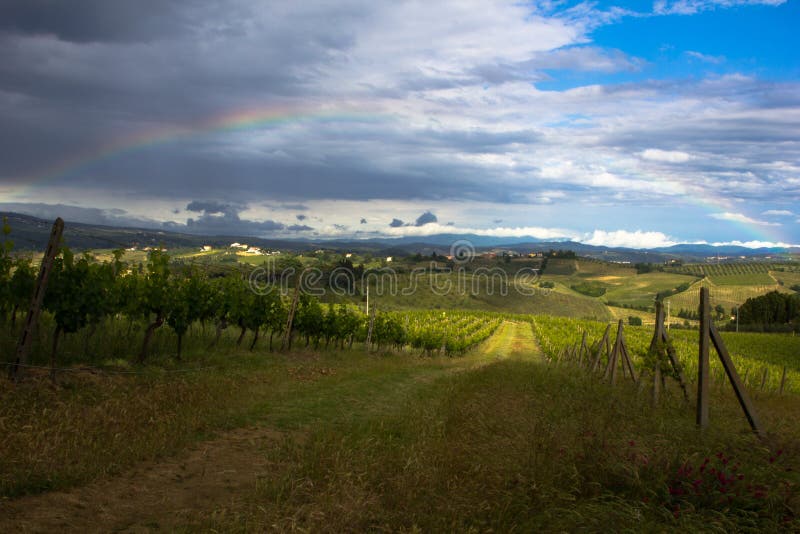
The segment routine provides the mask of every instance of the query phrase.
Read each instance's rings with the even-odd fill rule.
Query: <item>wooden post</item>
[[[638,380],[633,364],[632,360],[629,353],[626,342],[625,343],[624,333],[621,332],[622,336],[621,349],[624,359],[623,361],[624,365],[623,372],[626,366],[632,380],[635,384]]]
[[[698,379],[697,404],[696,411],[696,424],[702,428],[707,427],[709,422],[709,375],[710,371],[709,358],[710,324],[710,308],[708,287],[701,287],[700,292],[700,313]]]
[[[662,339],[665,344],[668,357],[673,368],[676,372],[679,384],[682,390],[685,402],[689,403],[690,401],[688,391],[688,387],[684,376],[683,371],[676,354],[674,348],[669,341],[666,332],[662,326]]]
[[[761,391],[764,391],[766,383],[768,376],[768,368],[764,366],[761,384],[761,388],[760,386]]]
[[[291,340],[293,324],[293,321],[298,305],[301,280],[305,270],[303,270],[298,275],[296,282],[295,290],[288,314],[287,321],[281,347],[281,351],[285,351],[291,349]]]
[[[657,405],[659,400],[661,383],[661,370],[660,361],[656,360],[655,364],[652,400],[653,406]]]
[[[742,409],[752,429],[760,436],[762,432],[754,407],[736,371],[732,360],[720,336],[715,327],[711,325],[709,333],[710,337],[719,356],[725,371],[733,388]]]
[[[54,222],[46,250],[40,268],[34,292],[25,322],[17,345],[14,363],[9,370],[9,375],[12,380],[18,381],[23,373],[22,367],[26,366],[34,333],[38,323],[38,319],[45,294],[49,277],[55,257],[58,253],[60,243],[64,227],[64,221],[59,217]]]
[[[610,381],[613,386],[616,382],[617,368],[617,361],[622,351],[623,320],[621,318],[618,323],[618,328],[617,335],[611,357],[609,362],[610,370]]]
[[[603,351],[608,345],[608,339],[610,331],[611,326],[612,325],[608,324],[602,337],[599,342],[597,346],[596,353],[594,360],[591,366],[591,371],[593,372],[597,370],[601,357]],[[609,355],[607,351],[607,356]]]
[[[787,369],[785,365],[783,368],[781,380],[780,385],[779,394],[783,396],[785,384],[787,372]]]
[[[375,315],[376,311],[376,307],[374,305],[369,316],[368,330],[366,339],[365,343],[367,352],[369,351],[373,332]]]
[[[580,350],[579,357],[578,361],[579,365],[583,365],[584,354],[588,357],[589,350],[587,344],[587,333],[588,332],[584,331],[582,337],[581,345]]]

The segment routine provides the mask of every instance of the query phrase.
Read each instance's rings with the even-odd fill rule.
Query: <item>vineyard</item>
[[[795,272],[799,269],[796,265],[761,262],[746,262],[741,263],[697,264],[689,264],[669,269],[673,272],[712,279],[713,283],[719,285],[754,285],[758,286],[775,285],[776,281],[771,272]]]
[[[389,308],[389,298],[371,298],[369,312],[351,301],[325,302],[295,276],[253,279],[241,271],[173,262],[164,251],[152,251],[143,264],[124,262],[121,252],[101,260],[62,249],[54,261],[30,360],[31,366],[57,369],[51,385],[44,370],[29,370],[23,381],[0,383],[0,485],[0,531],[54,531],[67,520],[75,528],[115,531],[138,525],[156,525],[165,530],[257,531],[301,527],[316,531],[374,530],[385,525],[429,531],[472,530],[477,524],[503,531],[573,531],[582,527],[696,531],[710,524],[724,532],[746,525],[767,532],[797,522],[797,458],[779,451],[797,449],[795,417],[800,390],[800,336],[724,333],[725,342],[748,388],[759,392],[756,404],[772,443],[766,444],[734,423],[733,395],[723,389],[721,364],[711,360],[715,424],[700,438],[681,395],[664,394],[659,404],[643,402],[644,379],[634,387],[614,387],[614,371],[607,381],[576,369],[566,351],[585,338],[590,347],[608,328],[607,322],[525,313]],[[6,257],[2,305],[2,351],[13,355],[35,277],[30,262]],[[639,377],[651,363],[652,327],[625,326],[624,360],[630,355]],[[672,329],[670,339],[687,379],[697,376],[698,332]],[[740,478],[730,487],[729,474],[687,479],[689,464],[721,469],[734,456]],[[562,293],[537,294],[537,298],[563,308]]]
[[[784,388],[786,392],[800,393],[800,337],[786,335],[725,332],[722,336],[740,375],[746,384],[760,387],[764,379],[764,390],[779,391],[785,367],[787,372]],[[545,355],[551,360],[557,360],[566,349],[580,341],[584,331],[590,341],[597,341],[602,337],[607,325],[601,322],[540,316],[535,316],[531,320]],[[697,377],[698,341],[698,332],[689,330],[672,330],[669,336],[687,378]],[[634,363],[640,369],[648,353],[653,334],[652,327],[637,327],[627,326],[624,335]],[[722,382],[724,372],[718,359],[713,359],[711,364],[712,376],[718,382]]]
[[[747,299],[757,297],[776,290],[784,292],[791,292],[788,288],[772,283],[772,285],[716,285],[713,280],[706,278],[691,285],[687,290],[664,299],[665,301],[670,303],[673,315],[677,314],[680,309],[691,311],[696,309],[701,286],[710,288],[712,306],[721,305],[728,313],[732,309],[744,303]]]
[[[63,249],[55,260],[44,302],[44,315],[32,361],[45,363],[47,354],[53,368],[60,360],[72,363],[135,359],[142,364],[154,349],[180,359],[188,342],[195,350],[203,346],[210,348],[227,341],[241,346],[245,341],[253,351],[262,337],[268,338],[269,351],[277,348],[275,341],[285,338],[289,349],[293,341],[315,348],[335,346],[341,349],[369,341],[371,348],[418,349],[429,355],[438,352],[449,355],[461,354],[492,334],[500,322],[500,315],[487,312],[377,312],[371,318],[354,305],[326,303],[304,292],[299,293],[290,336],[285,336],[293,295],[292,291],[281,292],[280,280],[256,286],[236,271],[214,278],[196,267],[171,265],[167,254],[158,250],[151,252],[146,265],[128,265],[121,261],[121,251],[110,261],[98,262],[87,255],[77,258],[67,249]],[[8,268],[0,308],[4,319],[10,326],[2,340],[4,353],[11,354],[20,322],[18,317],[25,309],[35,281],[33,267],[19,259],[12,271]],[[66,344],[68,359],[58,357],[60,344]],[[169,347],[162,326],[167,326],[173,340]],[[230,329],[236,331],[234,337],[223,335]]]

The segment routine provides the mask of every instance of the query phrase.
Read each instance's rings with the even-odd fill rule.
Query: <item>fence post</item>
[[[779,392],[780,395],[783,395],[784,391],[785,383],[786,379],[787,369],[785,365],[783,368]]]
[[[298,275],[296,282],[295,290],[288,314],[284,335],[282,342],[281,351],[290,350],[291,348],[291,343],[293,323],[298,304],[301,280],[305,270],[303,270]]]
[[[14,363],[9,370],[9,377],[14,381],[18,381],[23,373],[20,367],[26,365],[32,342],[33,335],[37,326],[41,307],[43,303],[49,277],[56,254],[57,255],[64,227],[64,221],[59,217],[54,222],[47,247],[40,268],[34,292],[25,322],[17,345]]]
[[[367,336],[365,343],[367,352],[370,350],[371,341],[373,332],[375,315],[376,311],[376,306],[374,306],[370,311]]]
[[[709,408],[708,404],[709,388],[709,375],[710,371],[709,358],[710,326],[710,309],[708,287],[701,287],[700,292],[700,307],[699,348],[697,404],[696,411],[696,424],[701,428],[707,427],[709,422]]]
[[[761,387],[760,386],[761,391],[764,391],[767,379],[768,379],[768,368],[764,367],[762,376]]]
[[[742,409],[751,427],[757,435],[762,436],[761,427],[754,408],[745,388],[741,382],[732,360],[716,328],[712,325],[710,329],[710,336],[716,350]]]

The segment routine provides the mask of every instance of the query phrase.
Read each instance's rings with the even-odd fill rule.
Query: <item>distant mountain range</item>
[[[686,244],[648,249],[617,248],[589,245],[571,241],[543,241],[530,237],[495,237],[466,234],[441,234],[422,237],[412,237],[356,239],[272,239],[241,235],[205,236],[149,229],[105,226],[66,221],[64,235],[65,244],[76,250],[162,246],[168,248],[197,247],[204,245],[223,247],[235,242],[245,243],[262,248],[301,251],[321,248],[348,251],[371,251],[393,255],[437,252],[441,254],[448,254],[453,243],[467,241],[478,251],[498,249],[526,253],[533,251],[572,250],[581,255],[609,261],[626,262],[660,262],[676,259],[687,261],[700,261],[719,256],[721,261],[742,257],[750,259],[763,259],[776,256],[786,259],[800,260],[800,248],[762,248],[756,249],[734,246],[715,246],[703,244]],[[22,214],[0,212],[0,217],[6,217],[12,229],[9,239],[13,241],[16,250],[42,250],[46,245],[53,221]]]

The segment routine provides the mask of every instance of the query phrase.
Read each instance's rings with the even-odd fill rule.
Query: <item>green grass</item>
[[[446,531],[692,531],[790,528],[799,526],[795,518],[783,524],[786,505],[797,506],[797,494],[781,495],[782,482],[796,483],[797,476],[784,470],[797,464],[783,455],[778,463],[769,463],[770,451],[739,425],[716,424],[702,436],[697,433],[691,412],[672,400],[653,410],[631,387],[612,388],[568,367],[545,366],[526,356],[501,360],[468,373],[446,374],[406,395],[399,403],[345,424],[319,424],[305,444],[269,451],[269,458],[281,471],[265,479],[244,499],[200,515],[190,529],[230,531],[301,530],[330,532],[387,530],[435,532]],[[730,502],[719,502],[711,479],[698,495],[672,495],[669,489],[681,486],[680,468],[685,464],[700,465],[706,457],[721,465],[716,453],[732,458],[747,484],[770,488],[764,499],[746,490]],[[718,398],[715,405],[716,420],[736,420],[734,399]],[[768,422],[774,430],[787,428],[779,416],[773,413]],[[796,399],[784,403],[783,411],[800,406]]]
[[[626,278],[614,287],[610,288],[604,296],[604,301],[635,306],[653,306],[654,299],[657,293],[672,290],[684,284],[691,284],[695,279],[689,276],[662,272],[651,272]]]
[[[603,288],[606,292],[599,296],[599,301],[638,307],[651,306],[657,293],[672,290],[684,284],[689,284],[696,280],[695,276],[670,272],[654,272],[639,274],[630,266],[597,261],[590,261],[582,260],[554,260],[548,260],[548,265],[542,277],[542,281],[551,281],[562,287],[558,291],[567,294],[578,295],[584,290],[580,288]],[[589,294],[599,295],[600,291],[589,291]]]
[[[784,287],[788,288],[794,285],[800,285],[800,271],[772,271],[770,274],[777,280],[783,283]]]
[[[4,384],[0,394],[0,431],[13,439],[0,441],[0,471],[4,496],[71,486],[120,472],[141,461],[170,455],[218,431],[254,423],[303,434],[303,438],[261,444],[270,472],[247,491],[232,493],[212,509],[194,508],[188,524],[170,524],[177,519],[164,516],[158,525],[171,530],[240,532],[272,530],[341,531],[626,531],[771,530],[798,528],[797,474],[800,433],[793,417],[800,408],[800,397],[765,395],[758,402],[770,440],[761,443],[748,432],[732,395],[714,388],[712,428],[699,435],[691,411],[670,394],[661,406],[652,409],[637,389],[623,384],[613,388],[570,366],[549,365],[542,360],[529,322],[507,321],[482,345],[462,358],[421,358],[414,354],[367,354],[360,351],[279,355],[262,353],[186,354],[196,363],[216,365],[216,369],[172,376],[152,368],[143,376],[113,377],[74,375],[52,390],[35,381],[19,387]],[[703,482],[699,495],[670,493],[685,483],[680,474],[684,464],[700,465],[705,457],[721,466],[717,453],[731,458],[746,481],[734,483],[741,493],[723,502],[712,478]],[[785,451],[775,462],[769,462],[777,449]]]

